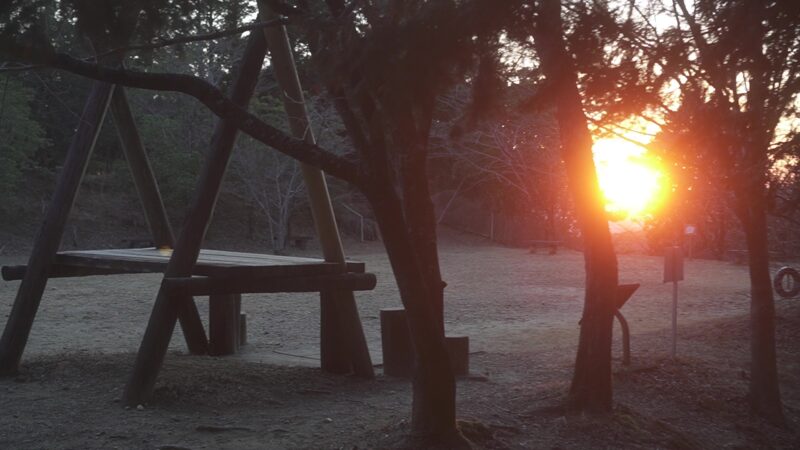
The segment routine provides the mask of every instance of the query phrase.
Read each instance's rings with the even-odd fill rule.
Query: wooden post
[[[239,332],[239,320],[241,295],[237,294],[230,294],[226,295],[211,295],[209,298],[209,354],[216,356],[235,354],[238,350],[240,341]]]
[[[454,375],[459,376],[465,376],[469,374],[469,340],[468,336],[449,336],[445,338],[445,345],[453,371]]]
[[[674,279],[673,283],[672,306],[672,342],[671,355],[673,359],[677,357],[677,332],[678,296],[678,281]]]
[[[187,277],[191,275],[199,253],[233,149],[238,129],[234,122],[220,119],[215,128],[209,152],[200,175],[195,193],[184,224],[165,273],[165,277]],[[186,297],[170,298],[163,283],[155,302],[136,360],[134,368],[123,395],[123,402],[130,407],[145,403],[151,395],[167,349],[180,310],[188,307]],[[264,37],[258,33],[251,33],[242,60],[241,66],[232,88],[231,100],[241,106],[246,106],[254,91],[266,52]]]
[[[46,212],[46,216],[38,232],[28,263],[6,326],[0,341],[0,374],[12,374],[16,372],[23,353],[47,282],[51,264],[59,248],[65,225],[74,202],[82,179],[105,117],[114,86],[107,83],[95,82],[88,97],[76,132],[73,138],[63,167],[59,175],[55,191]]]
[[[383,359],[383,371],[384,375],[408,378],[412,377],[416,357],[411,338],[406,311],[402,308],[380,309],[381,336]],[[469,338],[465,336],[445,337],[445,347],[448,354],[453,371],[456,376],[469,375]]]
[[[672,341],[671,355],[674,359],[677,354],[677,323],[678,301],[678,282],[684,280],[683,256],[681,247],[678,246],[666,247],[665,257],[664,282],[673,282],[672,309]]]
[[[243,346],[247,344],[247,314],[242,312],[240,308],[239,317],[239,347]],[[239,307],[241,308],[241,303],[239,303]]]
[[[369,378],[375,376],[354,297],[352,292],[338,290],[321,293],[321,365],[323,370],[339,373],[352,370],[356,375]],[[270,51],[271,59],[278,83],[284,93],[283,101],[293,135],[314,144],[315,139],[305,106],[304,97],[294,61],[291,47],[285,26],[263,28]],[[329,262],[345,263],[345,258],[324,175],[320,170],[302,163],[302,171],[315,225],[325,260]],[[277,17],[264,7],[265,20]]]
[[[174,237],[154,174],[145,149],[139,134],[123,87],[117,87],[112,97],[111,104],[111,110],[125,156],[128,163],[139,198],[142,204],[147,222],[150,228],[156,248],[172,248],[174,244]],[[192,298],[178,300],[186,305],[179,317],[184,336],[191,354],[204,354],[207,347],[207,340],[199,314]]]
[[[117,87],[111,101],[111,110],[124,154],[129,166],[138,195],[144,209],[145,217],[150,228],[156,248],[172,248],[174,244],[174,237],[154,174],[145,149],[139,134],[123,87]]]

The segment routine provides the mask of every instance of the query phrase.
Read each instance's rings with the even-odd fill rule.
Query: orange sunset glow
[[[642,218],[657,208],[663,199],[664,193],[665,178],[656,160],[647,154],[646,149],[629,141],[619,138],[604,138],[596,141],[593,148],[600,187],[606,200],[606,210],[618,219],[633,219]]]

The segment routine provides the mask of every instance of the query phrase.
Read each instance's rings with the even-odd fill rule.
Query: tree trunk
[[[773,135],[767,130],[774,130],[777,125],[777,115],[770,123],[769,110],[775,107],[768,101],[771,81],[767,68],[771,65],[764,53],[763,47],[767,33],[764,23],[764,8],[761,2],[747,0],[744,4],[744,11],[748,18],[743,29],[745,39],[742,45],[749,57],[748,69],[749,73],[747,108],[744,114],[749,126],[745,138],[745,153],[743,161],[748,168],[740,173],[737,199],[740,203],[739,213],[746,236],[751,287],[751,309],[750,314],[751,336],[751,375],[749,387],[749,399],[752,410],[773,423],[782,426],[786,424],[780,394],[776,361],[774,300],[769,270],[768,235],[766,211],[767,197],[766,186],[769,167],[768,154]]]
[[[740,193],[742,206],[739,212],[746,238],[751,286],[750,322],[751,332],[751,371],[748,396],[752,410],[773,423],[785,426],[785,418],[783,412],[778,379],[775,340],[775,318],[774,299],[769,270],[768,235],[765,202],[761,201],[762,196],[753,193],[753,188]]]
[[[273,229],[274,230],[273,237],[273,250],[277,253],[283,252],[286,249],[288,237],[288,233],[287,220],[280,211],[276,211],[277,220]]]
[[[456,427],[455,406],[456,383],[444,343],[444,332],[438,320],[437,299],[432,296],[424,275],[424,270],[416,256],[420,250],[411,238],[402,211],[401,201],[391,186],[380,186],[367,194],[375,214],[398,286],[402,302],[407,312],[409,329],[416,356],[413,380],[413,393],[411,435],[411,445],[415,447],[441,445],[450,448],[469,447],[468,443]]]
[[[592,142],[577,85],[577,79],[573,63],[563,40],[559,0],[545,0],[540,4],[534,36],[535,43],[548,84],[556,92],[557,104],[556,117],[559,124],[563,158],[579,224],[583,235],[586,281],[584,305],[575,370],[570,390],[569,406],[580,411],[604,412],[612,409],[611,346],[617,284],[617,264],[592,155]]]

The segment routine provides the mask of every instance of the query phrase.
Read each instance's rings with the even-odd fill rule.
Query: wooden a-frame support
[[[164,275],[165,279],[170,278],[190,277],[206,232],[233,149],[238,131],[236,124],[222,118],[216,125],[209,153],[202,170],[186,220]],[[374,377],[374,372],[352,292],[341,290],[321,292],[323,310],[321,316],[321,357],[323,370],[338,373],[352,372],[363,377]],[[279,75],[279,82],[289,100],[285,102],[295,136],[313,141],[304,105],[300,104],[300,110],[290,105],[302,99],[302,93],[292,59],[285,28],[281,27],[278,35],[251,33],[231,93],[231,101],[245,108],[253,94],[267,50],[267,39],[272,51],[272,63],[281,74],[292,73],[289,78]],[[168,297],[168,290],[162,282],[131,376],[123,394],[123,402],[127,405],[143,404],[150,398],[167,349],[181,304]],[[303,171],[317,231],[326,261],[345,264],[345,259],[323,173],[318,170],[304,165]]]
[[[347,373],[352,370],[356,375],[369,378],[375,375],[352,291],[321,291],[321,331],[320,335],[321,355],[321,365],[324,370],[335,373]],[[316,142],[305,105],[304,96],[297,72],[285,26],[264,28],[263,32],[270,52],[271,61],[279,86],[283,93],[282,99],[293,135],[312,144]],[[329,194],[323,172],[316,168],[301,163],[302,171],[315,225],[325,261],[345,264],[345,257]],[[268,20],[278,18],[271,13],[264,18]]]
[[[94,82],[81,116],[79,125],[68,150],[66,160],[58,178],[55,190],[47,209],[45,218],[38,231],[25,273],[21,283],[0,342],[0,375],[16,373],[47,283],[52,263],[60,245],[64,229],[98,136],[110,106],[123,149],[127,160],[155,242],[160,246],[171,246],[173,238],[165,210],[147,155],[139,137],[123,88],[106,83]],[[190,352],[195,353],[206,353],[207,342],[200,318],[193,301],[189,297],[186,308],[181,312],[181,322]]]
[[[211,148],[200,176],[194,198],[178,240],[174,239],[154,175],[139,135],[123,88],[96,81],[92,88],[46,215],[38,234],[6,327],[0,341],[0,374],[11,374],[17,371],[71,209],[109,106],[156,246],[175,248],[165,271],[165,278],[191,277],[207,230],[239,129],[228,120],[219,120],[212,138]],[[161,284],[123,399],[128,406],[144,403],[151,395],[176,322],[179,318],[191,354],[208,353],[208,341],[194,301],[190,295],[172,293]],[[251,33],[231,96],[235,103],[245,107],[254,91],[267,49],[265,40],[269,40],[280,85],[284,91],[284,101],[294,135],[314,143],[285,27],[263,34]],[[338,289],[321,292],[321,356],[323,370],[336,373],[352,372],[361,377],[374,377],[374,372],[352,292]],[[303,165],[303,171],[316,227],[326,262],[346,263],[323,173],[317,169]]]

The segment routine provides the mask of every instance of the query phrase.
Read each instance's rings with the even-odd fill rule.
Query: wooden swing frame
[[[16,374],[47,282],[49,278],[129,273],[162,272],[164,276],[123,397],[123,404],[133,406],[146,403],[150,399],[176,323],[180,323],[190,354],[215,353],[215,314],[219,314],[217,329],[239,329],[229,321],[238,318],[239,295],[243,293],[286,292],[319,292],[321,300],[320,336],[322,369],[334,373],[351,373],[368,379],[375,375],[352,291],[374,289],[375,276],[364,272],[363,263],[346,262],[324,175],[320,170],[303,164],[302,169],[324,260],[228,252],[224,255],[201,249],[238,132],[237,124],[223,119],[218,121],[187,217],[178,238],[173,234],[154,174],[139,134],[123,87],[96,81],[92,86],[53,195],[35,240],[27,265],[3,267],[3,278],[22,280],[0,342],[0,374]],[[156,249],[58,252],[65,225],[106,115],[110,109]],[[314,142],[285,26],[281,26],[251,32],[230,96],[239,106],[246,107],[253,94],[268,48],[284,100],[292,132],[296,138]],[[211,344],[207,338],[193,298],[208,294],[211,299]],[[222,333],[223,347],[232,348],[230,334]],[[159,254],[158,248],[173,249],[167,254]]]

